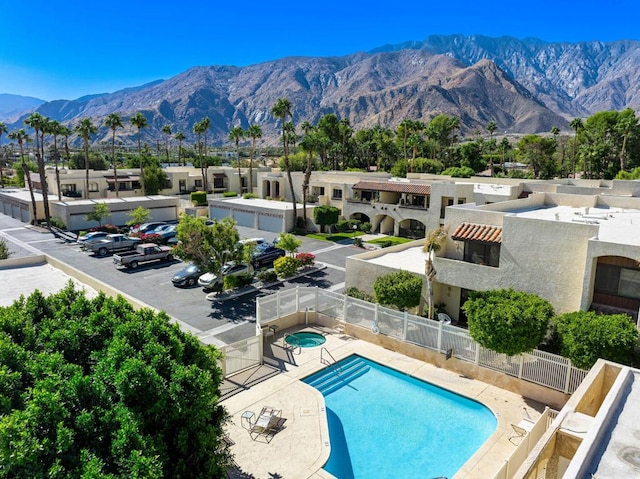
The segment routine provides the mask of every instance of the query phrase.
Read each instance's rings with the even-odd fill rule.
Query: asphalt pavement
[[[215,339],[214,343],[231,343],[252,336],[255,332],[255,298],[296,286],[315,286],[340,292],[344,286],[345,275],[344,268],[346,257],[364,251],[349,244],[338,244],[300,237],[302,244],[298,251],[314,253],[317,261],[326,265],[324,269],[247,294],[229,301],[208,301],[201,287],[181,288],[174,287],[171,281],[172,275],[186,265],[177,260],[171,262],[142,265],[136,270],[116,269],[111,256],[98,257],[85,253],[75,243],[65,243],[46,230],[31,227],[0,213],[0,237],[7,242],[13,258],[45,253],[78,269],[160,310],[198,330],[200,334]],[[278,234],[248,228],[238,227],[241,238],[261,237],[271,242]],[[37,287],[38,280],[34,277],[33,290]],[[5,269],[0,274],[11,274]]]

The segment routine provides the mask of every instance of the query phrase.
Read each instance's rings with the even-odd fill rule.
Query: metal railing
[[[371,330],[375,326],[378,333],[434,351],[445,352],[451,350],[453,357],[527,381],[569,394],[575,391],[588,372],[574,367],[569,359],[550,353],[537,350],[515,356],[509,356],[486,349],[474,341],[465,329],[395,310],[337,293],[313,287],[298,287],[257,299],[257,313],[260,323],[264,325],[271,321],[306,308],[347,323]]]

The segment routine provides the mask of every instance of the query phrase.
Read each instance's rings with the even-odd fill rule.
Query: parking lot
[[[314,253],[317,261],[327,266],[320,271],[227,301],[208,301],[205,293],[201,287],[180,288],[174,287],[171,281],[173,274],[184,267],[186,263],[176,260],[170,262],[141,265],[135,270],[120,270],[115,267],[111,256],[98,257],[85,253],[78,245],[61,241],[48,232],[31,229],[13,219],[0,214],[0,237],[5,238],[14,257],[45,253],[78,269],[186,323],[222,343],[230,343],[253,335],[255,331],[255,297],[271,294],[277,290],[297,286],[315,286],[340,292],[344,285],[344,267],[346,257],[363,251],[359,248],[304,238],[299,251]],[[247,228],[239,227],[240,238],[262,237],[271,242],[277,234]],[[37,288],[37,277],[33,281]]]

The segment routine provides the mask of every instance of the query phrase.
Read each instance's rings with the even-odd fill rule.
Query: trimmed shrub
[[[371,232],[372,224],[369,222],[362,222],[360,225],[360,231],[361,231],[365,233],[369,233]]]
[[[295,258],[288,256],[283,257],[279,258],[274,261],[274,267],[276,274],[280,277],[288,277],[294,275],[297,271],[300,266],[300,262]]]
[[[387,306],[394,306],[403,311],[419,305],[423,282],[422,277],[404,270],[399,271],[380,276],[374,281],[373,288],[376,301]]]
[[[205,206],[207,203],[207,196],[206,192],[202,191],[191,192],[190,197],[191,201],[193,202],[194,206]]]
[[[160,245],[164,244],[165,243],[164,239],[161,235],[157,234],[143,234],[138,236],[144,244],[145,243],[154,243]],[[134,235],[138,235],[136,232]]]
[[[371,295],[355,287],[350,287],[346,289],[345,294],[351,297],[365,301],[371,302],[375,302],[373,295]]]
[[[224,192],[222,196],[225,197],[237,197],[239,193],[231,191],[226,191],[228,192]]]
[[[64,222],[60,218],[56,217],[53,217],[50,219],[51,225],[61,229],[66,229],[66,226]]]
[[[12,254],[8,247],[6,242],[4,239],[0,238],[0,260],[4,260],[9,258]]]
[[[242,274],[244,275],[230,276],[225,276],[223,280],[223,286],[224,290],[234,289],[243,287],[251,284],[253,280],[253,276],[249,274]]]
[[[243,199],[253,199],[258,198],[258,195],[254,193],[246,193],[244,194],[243,195]]]
[[[263,283],[267,283],[272,282],[277,280],[277,274],[275,270],[273,269],[261,269],[256,275],[257,279]]]
[[[311,253],[306,252],[302,252],[295,255],[295,259],[299,261],[301,266],[311,266],[315,264],[315,257],[316,256]]]

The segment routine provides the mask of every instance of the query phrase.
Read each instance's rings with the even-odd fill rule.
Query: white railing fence
[[[588,372],[574,367],[568,359],[551,353],[537,350],[515,356],[509,356],[483,348],[473,340],[465,329],[395,310],[337,293],[313,287],[298,287],[257,299],[257,310],[258,326],[298,311],[315,311],[344,322],[362,327],[396,339],[441,352],[451,352],[452,357],[491,369],[534,383],[569,394],[575,391]]]

